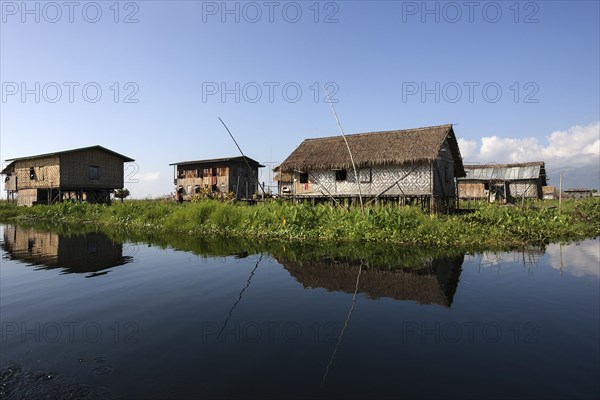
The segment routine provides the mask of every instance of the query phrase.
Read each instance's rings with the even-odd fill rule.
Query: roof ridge
[[[34,155],[21,157],[17,157],[6,159],[4,161],[13,161],[26,160],[46,157],[60,155],[73,152],[89,150],[94,149],[98,149],[112,154],[130,161],[124,161],[129,162],[136,161],[129,157],[107,148],[101,145],[95,144],[97,145],[86,146],[82,147],[56,151]]]
[[[468,163],[464,163],[464,168],[493,168],[498,167],[505,168],[523,166],[534,166],[532,165],[540,166],[545,165],[545,161],[526,161],[528,162],[508,163],[487,163],[483,164],[479,163],[470,164]]]
[[[191,164],[198,163],[219,162],[223,162],[234,159],[241,159],[245,158],[249,160],[257,163],[260,164],[260,161],[258,161],[248,156],[244,155],[244,156],[239,155],[237,156],[223,157],[194,160],[190,160],[180,161],[168,164],[171,165],[169,166],[176,165]]]
[[[393,130],[379,131],[365,132],[345,134],[346,137],[351,136],[355,136],[375,134],[389,133],[398,132],[412,131],[427,130],[435,128],[452,127],[452,124],[444,124],[442,125],[438,125],[422,127],[414,128],[403,129]],[[314,138],[307,138],[303,141],[309,141],[331,139],[341,137],[341,135],[334,135],[330,136]]]

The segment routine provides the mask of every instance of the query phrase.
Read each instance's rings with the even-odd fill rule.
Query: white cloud
[[[458,138],[458,142],[461,154],[464,160],[465,159],[470,159],[474,158],[477,151],[478,151],[477,146],[477,142],[473,140],[467,140],[462,138]]]
[[[599,239],[591,239],[580,243],[563,246],[556,244],[549,245],[546,251],[550,258],[549,260],[552,267],[571,274],[578,277],[585,276],[592,276],[600,278],[600,243]]]
[[[164,182],[161,181],[160,176],[161,176],[160,172],[152,172],[140,173],[138,172],[131,176],[130,180],[126,181],[125,186],[130,190],[131,198],[140,199],[151,197],[151,193],[156,193],[159,188],[158,186],[162,187]]]
[[[519,138],[503,138],[496,136],[482,137],[479,147],[477,141],[459,139],[461,153],[466,162],[510,162],[545,161],[555,167],[569,166],[576,167],[600,163],[600,121],[584,126],[576,125],[565,131],[555,131],[546,137],[545,143],[541,143],[538,139],[533,137]]]
[[[159,180],[160,176],[160,172],[147,172],[149,173],[145,173],[137,174],[137,179],[141,182],[154,182]]]

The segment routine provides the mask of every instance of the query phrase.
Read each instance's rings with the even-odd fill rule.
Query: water
[[[98,233],[67,237],[51,233],[6,226],[1,228],[0,308],[1,326],[0,389],[6,398],[162,399],[167,398],[458,398],[600,398],[600,242],[596,239],[575,244],[501,253],[469,254],[402,250],[395,247],[305,245],[301,248],[280,244],[261,250],[257,244],[162,237],[154,243],[174,243],[179,249],[116,241]]]

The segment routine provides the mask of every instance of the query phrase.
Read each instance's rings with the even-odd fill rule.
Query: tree
[[[125,188],[121,189],[116,189],[114,192],[114,197],[117,198],[121,199],[121,202],[123,202],[124,198],[128,197],[130,194],[129,190]]]

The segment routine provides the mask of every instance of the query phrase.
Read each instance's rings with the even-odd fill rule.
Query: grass
[[[196,240],[209,237],[234,237],[249,240],[308,241],[323,240],[331,242],[382,242],[432,247],[491,248],[546,244],[550,242],[579,240],[600,235],[600,198],[564,201],[561,214],[554,202],[530,202],[526,208],[480,204],[473,212],[463,215],[439,216],[426,214],[416,207],[379,206],[367,208],[364,215],[357,208],[343,209],[325,205],[315,206],[282,202],[269,202],[252,206],[225,203],[213,200],[178,205],[173,202],[152,200],[115,202],[112,206],[63,203],[50,206],[18,207],[4,203],[0,205],[0,222],[21,224],[64,230],[98,229],[118,234],[142,237],[179,236]]]

